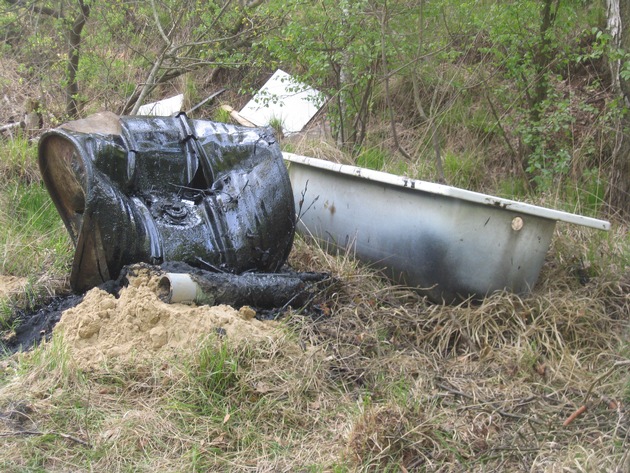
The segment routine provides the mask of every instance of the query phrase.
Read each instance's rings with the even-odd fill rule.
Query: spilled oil
[[[10,354],[22,351],[27,351],[33,348],[42,342],[50,340],[54,327],[59,321],[63,312],[68,309],[77,306],[83,299],[83,295],[70,295],[66,296],[58,296],[35,308],[30,310],[19,309],[14,311],[14,323],[16,327],[13,332],[8,336],[0,339],[0,353],[5,354]]]

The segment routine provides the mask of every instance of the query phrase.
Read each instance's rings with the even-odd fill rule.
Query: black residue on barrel
[[[202,260],[215,267],[235,273],[250,271],[275,272],[284,265],[292,246],[295,226],[295,212],[291,186],[279,147],[269,130],[247,128],[201,120],[190,120],[182,113],[176,117],[106,117],[103,134],[98,132],[98,120],[77,121],[46,133],[39,142],[39,163],[46,186],[76,246],[70,284],[75,292],[82,292],[117,276],[125,265],[141,262],[157,264],[167,261],[181,261],[194,266]]]

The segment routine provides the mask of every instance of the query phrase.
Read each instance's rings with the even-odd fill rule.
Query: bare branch
[[[161,24],[157,11],[154,0],[151,0],[150,3],[151,3],[152,13],[157,27],[160,34],[160,35],[168,47],[169,46],[170,46],[172,42],[171,42],[170,38],[166,35]]]
[[[241,18],[235,21],[235,25],[224,37],[204,39],[204,34],[199,34],[191,41],[183,41],[176,45],[172,38],[184,16],[185,9],[181,9],[179,14],[167,34],[159,21],[155,1],[151,0],[154,19],[159,30],[159,34],[166,44],[153,61],[150,71],[144,84],[140,85],[128,99],[121,113],[135,114],[144,101],[158,85],[169,81],[184,74],[207,66],[236,65],[241,63],[234,63],[218,62],[216,55],[203,59],[195,56],[198,48],[212,44],[224,45],[223,52],[236,50],[251,43],[251,39],[255,34],[254,27],[243,28],[243,23],[246,18],[245,13],[242,13]],[[228,0],[223,6],[212,21],[212,25],[216,25],[220,18],[224,15],[232,1]],[[255,8],[265,0],[257,0],[246,4],[247,9]],[[216,31],[216,28],[206,28],[205,32]]]
[[[57,18],[64,18],[64,15],[59,11],[45,6],[37,5],[33,2],[29,3],[24,0],[4,0],[5,3],[15,6],[19,8],[24,8],[36,13]]]

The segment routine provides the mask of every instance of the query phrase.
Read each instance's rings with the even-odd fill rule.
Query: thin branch
[[[626,366],[630,365],[630,360],[625,360],[623,361],[619,361],[614,363],[611,368],[608,369],[605,373],[594,380],[586,394],[583,401],[583,405],[587,403],[596,385],[597,385],[602,381],[607,378],[620,366]]]
[[[136,115],[141,105],[144,100],[158,83],[157,77],[169,47],[164,47],[156,59],[152,67],[146,82],[142,88],[140,92],[130,113],[132,115]]]
[[[563,427],[567,427],[569,425],[578,417],[588,410],[586,405],[583,405],[580,407],[571,414],[563,423]]]
[[[135,115],[144,101],[155,89],[159,85],[187,73],[205,66],[214,65],[224,65],[225,62],[218,63],[214,60],[216,56],[210,58],[206,60],[190,58],[188,56],[195,48],[209,44],[224,44],[227,51],[237,50],[250,42],[253,29],[247,28],[241,31],[244,15],[238,22],[238,28],[234,29],[230,35],[205,41],[190,42],[177,45],[169,39],[183,17],[183,9],[167,35],[164,31],[157,15],[154,0],[150,0],[153,7],[154,18],[162,39],[167,43],[156,57],[144,85],[136,89],[126,102],[121,113]],[[251,2],[247,4],[248,8],[254,8],[263,2]],[[217,17],[222,15],[227,5],[218,13]],[[184,55],[178,56],[179,51],[185,51]],[[190,61],[187,65],[180,63]],[[197,36],[198,39],[203,36]]]
[[[53,435],[61,437],[90,448],[92,448],[91,444],[83,440],[71,435],[55,431],[51,431],[47,432],[36,431],[22,430],[23,431],[8,432],[4,432],[0,433],[0,437],[10,437],[23,435],[28,436],[38,436]]]
[[[37,13],[56,18],[64,18],[64,15],[58,10],[53,9],[48,7],[36,5],[34,3],[29,5],[26,1],[22,0],[4,0],[4,2],[17,7],[22,8],[28,9],[35,13]]]
[[[387,70],[387,61],[385,48],[386,32],[387,10],[387,3],[385,2],[381,20],[381,44],[382,66],[385,76],[385,90],[386,100],[390,116],[390,124],[394,143],[399,151],[405,159],[410,161],[413,159],[400,144],[397,133],[394,113],[392,104],[389,86],[389,78]]]
[[[171,40],[170,39],[165,33],[162,27],[161,22],[158,15],[154,0],[150,0],[152,11],[152,12],[154,19],[155,22],[161,37],[167,45],[168,46],[172,45],[171,44]]]

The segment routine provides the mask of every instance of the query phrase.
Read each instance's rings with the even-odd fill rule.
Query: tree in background
[[[618,209],[627,215],[630,214],[630,115],[628,111],[630,107],[630,2],[619,0],[607,0],[608,12],[608,31],[611,36],[613,49],[609,55],[614,87],[621,98],[621,105],[625,112],[621,115],[619,129],[613,154],[614,161],[608,193],[608,200],[612,207]]]
[[[66,97],[65,114],[59,120],[75,118],[84,113],[82,107],[88,103],[97,109],[103,107],[123,113],[135,113],[140,105],[161,87],[188,73],[205,69],[236,68],[250,65],[250,52],[253,41],[274,29],[274,18],[268,15],[257,15],[256,10],[266,0],[216,0],[212,1],[168,0],[137,1],[111,0],[99,2],[88,0],[59,0],[53,3],[42,0],[0,0],[0,42],[4,36],[3,53],[18,57],[26,75],[46,91],[63,86]],[[90,97],[78,86],[82,82],[90,84]]]
[[[145,79],[128,99],[121,113],[137,113],[138,108],[157,87],[185,74],[202,69],[213,69],[215,72],[221,68],[246,66],[249,61],[256,62],[249,55],[253,42],[262,36],[269,33],[275,26],[273,17],[268,15],[257,15],[256,11],[266,0],[233,1],[229,0],[207,2],[203,1],[175,0],[162,1],[158,4],[156,0],[150,0],[150,11],[153,21],[150,30],[153,36],[151,50],[146,50],[144,56],[147,62],[145,67],[149,71]]]
[[[524,190],[530,183],[541,192],[563,192],[564,184],[580,184],[594,177],[605,186],[611,203],[628,207],[628,133],[620,134],[613,154],[605,126],[617,118],[627,131],[629,117],[618,117],[628,106],[613,108],[607,88],[609,77],[599,74],[604,52],[608,52],[616,72],[618,90],[628,98],[627,37],[623,28],[604,33],[606,12],[603,0],[429,0],[183,0],[0,0],[0,52],[19,68],[20,79],[41,91],[51,124],[103,109],[133,115],[142,103],[198,88],[228,87],[237,92],[250,92],[279,66],[328,97],[325,113],[337,145],[358,161],[370,150],[404,157],[398,170],[423,178],[473,186],[469,175],[454,182],[469,157],[474,158],[471,168],[483,177],[494,173],[517,174]],[[630,2],[607,0],[613,17],[622,25]],[[220,74],[225,70],[236,71],[239,76]],[[600,188],[592,192],[601,203]],[[375,161],[376,168],[386,160]]]
[[[77,77],[79,69],[80,55],[80,51],[82,39],[82,32],[89,17],[90,11],[90,5],[82,0],[78,0],[76,14],[68,33],[68,41],[69,45],[68,52],[67,80],[66,91],[66,114],[71,118],[75,119],[79,117],[79,110],[77,100],[79,93],[79,87]]]
[[[50,4],[46,2],[28,2],[21,0],[3,0],[6,9],[1,13],[2,22],[0,24],[5,27],[4,39],[6,43],[10,45],[12,40],[17,43],[19,39],[12,36],[15,32],[14,28],[21,23],[36,25],[41,21],[43,28],[49,27],[53,32],[45,39],[46,33],[35,26],[35,34],[26,44],[32,48],[31,53],[34,58],[40,58],[47,55],[44,51],[38,49],[43,48],[48,39],[54,38],[52,44],[56,45],[55,51],[66,50],[64,86],[66,98],[65,107],[66,115],[70,118],[78,118],[80,112],[78,103],[79,91],[78,76],[83,29],[89,17],[91,9],[89,2],[82,0],[71,1],[67,2],[61,1],[57,4]],[[26,29],[19,31],[18,36],[22,37]]]
[[[409,122],[409,114],[421,113],[420,121],[429,122],[432,130],[437,129],[430,112],[440,107],[436,100],[429,109],[430,121],[418,95],[418,100],[401,100],[412,105],[411,110],[399,113],[395,96],[402,82],[417,78],[419,68],[424,58],[433,56],[434,61],[445,57],[443,48],[448,40],[444,35],[434,34],[441,17],[440,9],[434,7],[424,16],[424,0],[354,0],[322,0],[318,2],[305,2],[298,0],[268,2],[269,11],[276,9],[289,12],[277,34],[265,36],[263,45],[272,62],[290,69],[300,80],[313,86],[325,94],[328,99],[326,110],[332,133],[339,147],[355,155],[360,153],[365,144],[370,126],[383,119],[388,123],[389,137],[394,143],[393,150],[397,150],[408,160],[415,159],[413,150],[408,152],[398,138],[398,122]],[[422,41],[419,32],[424,30],[424,23],[431,24],[426,40]],[[426,83],[426,79],[420,78],[415,82],[419,91],[421,82]]]
[[[280,10],[289,12],[277,34],[267,35],[261,47],[274,63],[284,66],[290,65],[293,74],[325,94],[328,99],[327,110],[333,134],[339,146],[350,151],[358,149],[365,138],[367,131],[378,66],[380,61],[380,30],[377,18],[369,13],[370,1],[324,0],[317,2],[304,2],[300,0],[290,0],[285,2],[277,1],[269,3],[268,10],[274,17]]]

